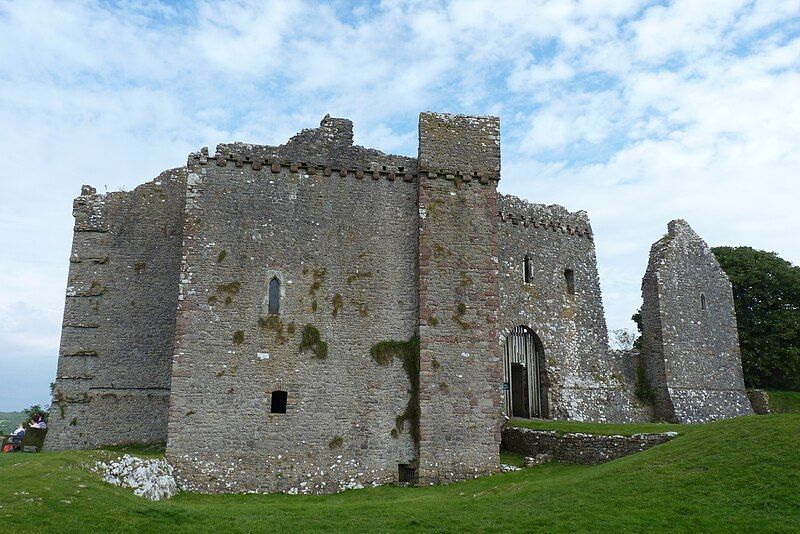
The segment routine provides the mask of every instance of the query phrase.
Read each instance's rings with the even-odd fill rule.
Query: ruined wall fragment
[[[744,388],[736,321],[730,282],[706,243],[682,220],[674,220],[668,224],[668,233],[651,247],[649,263],[642,284],[643,301],[642,314],[643,342],[642,360],[655,400],[655,415],[657,419],[685,423],[699,423],[753,413]]]
[[[74,203],[75,223],[52,413],[46,446],[52,449],[74,449],[121,443],[150,443],[166,441],[166,424],[175,320],[186,173],[184,169],[173,169],[130,192],[117,192],[100,195],[87,185]]]

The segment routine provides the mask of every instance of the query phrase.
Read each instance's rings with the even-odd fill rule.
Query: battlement
[[[561,205],[548,205],[531,203],[512,195],[500,195],[499,199],[500,217],[501,222],[509,222],[514,225],[520,225],[526,228],[544,229],[592,239],[593,234],[587,213],[582,210],[571,212]]]
[[[419,163],[421,171],[446,175],[464,175],[489,178],[493,180],[500,180],[500,125],[498,117],[457,115],[425,112],[419,116]]]
[[[370,171],[379,170],[393,171],[397,173],[416,173],[418,169],[416,158],[386,154],[380,151],[353,144],[353,122],[347,119],[335,118],[325,115],[318,128],[305,129],[293,136],[284,144],[277,146],[251,144],[239,142],[217,145],[215,156],[234,160],[251,161],[261,161],[268,160],[272,163],[289,164],[293,161],[299,165]]]
[[[248,151],[247,147],[258,148],[265,148],[264,146],[235,143],[231,145],[219,145],[215,156],[209,156],[207,146],[197,152],[192,153],[188,156],[187,166],[199,165],[200,166],[213,165],[224,167],[231,164],[237,167],[250,167],[255,171],[265,170],[274,174],[278,174],[285,170],[292,173],[304,173],[308,175],[316,175],[329,176],[337,174],[341,177],[353,176],[357,179],[371,178],[375,180],[384,179],[391,181],[400,180],[407,182],[415,182],[418,177],[416,166],[400,165],[395,162],[372,162],[365,167],[345,166],[292,161],[260,156]],[[229,150],[232,145],[240,150]]]

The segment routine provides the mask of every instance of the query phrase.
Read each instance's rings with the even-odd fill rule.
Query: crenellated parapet
[[[502,222],[527,228],[538,229],[582,237],[592,240],[593,234],[587,213],[583,211],[571,212],[561,205],[547,205],[530,203],[511,195],[500,195],[499,203],[500,209],[499,215]]]
[[[301,173],[307,175],[350,177],[360,180],[365,179],[411,182],[416,182],[419,176],[414,166],[401,165],[385,162],[372,162],[361,168],[323,164],[319,165],[305,161],[298,161],[282,160],[250,154],[246,155],[242,152],[224,151],[229,145],[220,145],[217,152],[213,156],[209,156],[207,147],[190,154],[187,163],[190,168],[196,166],[201,167],[212,166],[225,167],[230,165],[239,168],[249,168],[255,171],[262,171],[273,174],[288,173]]]

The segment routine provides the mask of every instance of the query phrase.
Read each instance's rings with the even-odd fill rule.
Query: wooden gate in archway
[[[506,338],[504,353],[503,364],[505,403],[505,412],[509,417],[530,418],[548,418],[546,385],[547,381],[543,350],[541,342],[536,334],[525,326],[516,326]]]

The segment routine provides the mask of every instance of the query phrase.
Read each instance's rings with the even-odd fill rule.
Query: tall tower
[[[419,481],[423,484],[469,478],[493,472],[499,464],[501,367],[497,325],[499,302],[498,260],[498,194],[496,189],[500,171],[499,118],[421,113],[419,125],[419,294],[420,318],[420,414]]]

